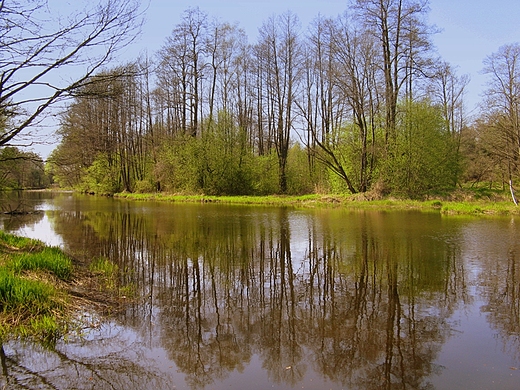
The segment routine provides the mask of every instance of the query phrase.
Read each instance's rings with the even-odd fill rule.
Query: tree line
[[[251,44],[240,26],[215,19],[198,8],[187,9],[158,52],[89,76],[88,82],[75,90],[74,100],[62,114],[60,130],[61,142],[49,158],[48,170],[60,185],[97,193],[160,191],[217,194],[296,194],[318,192],[364,193],[376,196],[391,194],[412,197],[448,193],[467,183],[513,184],[518,175],[520,140],[517,100],[519,81],[514,61],[520,52],[519,44],[506,45],[484,60],[484,71],[491,77],[480,117],[470,124],[464,105],[464,97],[469,78],[437,55],[431,40],[436,28],[427,24],[428,0],[351,0],[343,14],[333,18],[318,17],[304,30],[295,13],[289,12],[268,18],[259,29],[257,41]]]

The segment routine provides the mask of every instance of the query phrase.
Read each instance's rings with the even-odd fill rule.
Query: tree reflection
[[[460,301],[466,297],[465,274],[456,245],[438,241],[427,234],[425,225],[441,225],[440,215],[407,214],[407,231],[403,230],[401,216],[389,213],[344,213],[327,211],[298,213],[286,208],[272,209],[190,205],[172,207],[170,212],[155,213],[128,211],[82,213],[81,234],[89,231],[92,250],[117,261],[122,269],[121,282],[135,284],[143,300],[130,306],[120,319],[137,330],[150,331],[153,321],[159,334],[160,344],[183,373],[191,388],[202,388],[225,379],[234,371],[242,372],[255,356],[259,357],[271,381],[294,386],[304,380],[305,373],[311,369],[327,380],[342,386],[367,389],[430,388],[429,377],[440,369],[433,363],[450,330],[447,320]],[[56,215],[55,223],[65,235],[73,233],[72,222],[62,215]]]
[[[4,230],[11,231],[15,231],[27,225],[35,224],[43,219],[44,214],[38,208],[44,201],[44,194],[37,192],[33,192],[29,198],[24,191],[0,191],[0,214],[6,214],[6,218],[2,218],[2,225]]]
[[[488,320],[491,324],[498,332],[502,341],[505,350],[520,364],[520,271],[520,259],[517,257],[520,252],[520,245],[518,241],[518,231],[517,220],[512,219],[508,231],[509,236],[503,245],[508,246],[500,253],[507,253],[507,258],[497,258],[494,256],[488,256],[484,262],[485,268],[482,272],[481,279],[483,281],[480,287],[489,304],[480,309],[487,314]],[[503,237],[505,232],[499,232]]]
[[[104,350],[101,345],[93,345],[100,343],[91,341],[84,347],[91,352],[86,355],[76,355],[68,350],[66,345],[59,345],[49,350],[33,344],[22,344],[16,341],[8,343],[8,349],[4,350],[3,345],[1,351],[3,376],[0,380],[0,384],[5,388],[71,389],[144,389],[148,388],[167,389],[175,388],[175,384],[172,378],[160,371],[154,366],[153,361],[141,358],[137,359],[132,354],[124,355],[129,351],[137,353],[141,350],[141,346],[129,343],[127,339],[111,338],[111,342],[116,344],[120,351],[116,357],[111,351],[105,355],[99,352]],[[107,339],[101,339],[101,343],[106,343]]]

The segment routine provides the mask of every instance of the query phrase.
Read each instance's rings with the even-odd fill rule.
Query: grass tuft
[[[0,270],[0,306],[4,312],[14,309],[25,308],[32,312],[44,311],[50,298],[55,294],[54,288],[50,285],[43,282],[23,278],[14,274],[14,273],[3,266]]]
[[[55,278],[66,280],[71,276],[73,268],[71,259],[57,247],[47,247],[40,241],[16,236],[0,231],[0,341],[14,336],[35,338],[45,342],[50,342],[56,339],[66,331],[67,303],[64,292],[57,287]]]
[[[5,232],[0,230],[0,249],[6,250],[17,251],[23,250],[24,251],[38,251],[44,249],[44,244],[39,240],[32,239],[18,236],[11,234]]]
[[[10,266],[15,272],[19,272],[29,270],[45,270],[51,272],[60,279],[67,280],[70,276],[72,272],[72,260],[67,256],[57,247],[47,247],[38,252],[26,252],[14,255],[10,264]]]

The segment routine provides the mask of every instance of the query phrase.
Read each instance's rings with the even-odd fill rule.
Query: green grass
[[[56,276],[61,279],[67,280],[70,276],[72,272],[72,260],[67,256],[57,247],[44,247],[41,251],[35,252],[25,252],[18,254],[14,254],[9,265],[15,272],[20,272],[28,270],[36,271],[37,270],[48,271],[52,273]]]
[[[30,337],[47,342],[55,341],[59,335],[64,334],[67,328],[67,322],[65,318],[66,304],[63,294],[52,284],[44,280],[33,279],[20,275],[5,267],[0,267],[0,339],[4,340],[13,337],[19,336]]]
[[[66,294],[57,285],[59,280],[67,280],[71,276],[73,268],[71,259],[58,248],[54,247],[45,247],[43,243],[37,240],[19,237],[0,231],[0,340],[15,336],[31,337],[48,342],[54,340],[66,331],[68,325],[67,316],[67,305]]]
[[[111,290],[113,291],[117,289],[117,277],[119,269],[118,265],[106,258],[101,257],[93,259],[93,260],[89,266],[89,270],[93,273],[98,275],[100,282],[100,286],[104,289]]]
[[[513,215],[520,215],[520,207],[516,206],[503,195],[486,198],[483,194],[491,191],[480,191],[476,197],[473,193],[465,193],[454,196],[457,200],[431,199],[422,201],[418,200],[390,198],[375,200],[369,200],[364,198],[363,194],[353,195],[322,195],[280,196],[275,195],[263,196],[222,196],[157,194],[137,194],[127,193],[114,195],[118,197],[133,200],[150,200],[185,203],[210,203],[275,206],[310,207],[339,207],[355,209],[400,210],[408,210],[412,209],[430,212],[438,212],[446,215],[459,214],[477,215],[484,214]]]
[[[28,279],[15,274],[14,272],[4,267],[0,269],[0,306],[4,312],[17,308],[25,308],[36,312],[44,310],[51,297],[55,294],[55,290],[53,286],[47,283],[41,281]]]
[[[348,197],[341,195],[318,195],[314,194],[306,195],[277,195],[255,196],[242,195],[238,196],[220,196],[198,195],[186,195],[158,193],[146,194],[123,193],[114,195],[115,197],[138,201],[149,200],[182,203],[212,203],[231,204],[254,205],[283,206],[312,207],[320,206],[325,207],[335,206],[348,201]]]
[[[19,236],[13,235],[0,230],[0,244],[8,248],[21,250],[28,251],[40,250],[45,246],[41,241]]]
[[[514,203],[510,202],[473,201],[471,202],[448,202],[442,205],[441,211],[443,214],[452,215],[468,214],[473,215],[520,215],[520,207],[514,205]]]

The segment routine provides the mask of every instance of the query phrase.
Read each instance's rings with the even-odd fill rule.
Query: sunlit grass
[[[18,272],[26,270],[45,270],[50,272],[59,278],[65,280],[69,278],[72,272],[72,260],[67,256],[57,247],[46,247],[41,250],[42,251],[17,254],[13,255],[9,267]]]
[[[16,236],[0,231],[0,254],[1,258],[0,273],[0,340],[15,336],[32,337],[46,341],[54,340],[67,329],[66,312],[67,302],[64,294],[56,284],[57,280],[65,280],[69,278],[72,272],[72,260],[58,248],[52,247],[45,247],[40,241]]]
[[[441,209],[441,213],[450,215],[457,214],[486,215],[520,215],[520,208],[511,202],[496,202],[477,201],[473,202],[448,202],[444,203]]]
[[[374,200],[367,200],[363,196],[349,195],[320,195],[316,194],[296,196],[273,195],[265,196],[212,196],[200,195],[156,194],[135,194],[129,193],[117,194],[114,196],[133,200],[153,200],[170,202],[209,203],[254,205],[305,207],[339,207],[355,209],[400,210],[419,210],[427,212],[438,212],[446,215],[455,214],[464,214],[477,215],[481,214],[520,215],[520,208],[511,201],[503,200],[508,198],[493,193],[494,197],[486,199],[483,193],[490,195],[486,192],[480,191],[478,197],[469,192],[467,199],[461,194],[462,200],[458,201],[439,199],[420,200],[389,198]]]
[[[4,267],[0,267],[0,338],[3,339],[14,336],[32,337],[47,341],[65,332],[66,326],[63,315],[66,303],[63,294],[50,283],[43,280],[33,280]]]
[[[108,259],[104,257],[100,257],[93,259],[89,266],[89,270],[94,273],[102,275],[103,278],[108,279],[114,279],[117,275],[119,269],[118,265]]]
[[[33,309],[37,311],[45,310],[45,307],[51,296],[55,294],[55,290],[52,285],[36,280],[31,280],[18,275],[2,266],[0,269],[0,306],[4,312],[11,309],[18,308],[24,308]]]
[[[18,250],[31,251],[40,250],[45,246],[41,241],[24,237],[13,235],[0,230],[0,243],[1,247],[5,249],[14,249]]]

